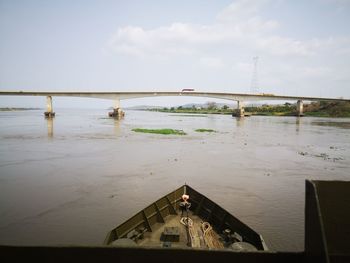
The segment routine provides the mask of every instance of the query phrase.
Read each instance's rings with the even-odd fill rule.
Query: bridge
[[[81,97],[105,99],[114,100],[113,112],[109,116],[117,117],[123,115],[120,105],[120,100],[122,100],[148,97],[171,96],[188,96],[212,98],[228,100],[237,102],[237,116],[241,117],[244,116],[244,101],[269,101],[273,100],[286,101],[297,101],[297,116],[303,116],[303,101],[330,101],[339,102],[343,101],[350,102],[350,99],[336,98],[316,97],[294,96],[286,96],[262,93],[258,94],[230,93],[208,92],[180,91],[174,92],[159,92],[155,91],[149,92],[65,92],[50,92],[16,91],[0,91],[0,95],[5,96],[47,96],[47,110],[45,113],[45,117],[52,117],[56,114],[53,112],[52,97]]]

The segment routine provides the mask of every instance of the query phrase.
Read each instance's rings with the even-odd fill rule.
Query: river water
[[[262,235],[270,249],[280,251],[302,251],[304,243],[304,219],[305,179],[336,180],[350,180],[350,119],[278,117],[252,117],[237,119],[227,115],[203,115],[197,116],[139,111],[127,111],[124,119],[120,121],[108,118],[106,110],[57,110],[55,120],[46,120],[41,111],[0,112],[0,244],[13,245],[101,245],[108,231],[124,221],[157,199],[186,183],[217,203]],[[133,133],[132,128],[171,128],[185,130],[186,136]],[[199,133],[194,131],[199,128],[214,129],[216,133]]]

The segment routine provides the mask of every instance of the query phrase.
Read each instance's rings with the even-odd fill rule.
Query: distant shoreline
[[[308,117],[319,117],[342,118],[350,118],[350,102],[313,102],[309,104],[304,104],[304,111],[303,116]],[[296,104],[285,103],[284,105],[264,105],[256,107],[245,107],[245,113],[251,116],[296,116]],[[180,106],[176,108],[174,107],[169,108],[153,109],[143,109],[149,111],[165,112],[169,113],[192,114],[220,114],[231,115],[237,110],[224,106],[220,108],[216,107],[208,108],[194,108],[196,107],[187,108]]]
[[[11,107],[2,107],[1,106],[0,111],[22,111],[37,110],[41,110],[41,108],[27,108]]]

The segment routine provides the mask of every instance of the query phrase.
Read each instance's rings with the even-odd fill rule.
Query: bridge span
[[[81,97],[105,99],[114,100],[114,111],[109,116],[119,116],[123,114],[120,105],[120,100],[149,97],[170,96],[190,96],[211,98],[228,100],[233,101],[237,101],[237,116],[244,116],[244,101],[269,101],[273,100],[288,101],[297,101],[297,113],[300,117],[303,113],[303,101],[350,101],[350,99],[336,98],[316,97],[294,96],[289,96],[269,94],[264,93],[258,94],[230,93],[208,92],[181,91],[169,92],[158,91],[142,92],[73,92],[69,91],[53,92],[20,91],[0,91],[0,95],[15,96],[47,96],[47,110],[44,115],[48,117],[53,117],[54,115],[52,104],[52,97],[56,96],[65,97]]]

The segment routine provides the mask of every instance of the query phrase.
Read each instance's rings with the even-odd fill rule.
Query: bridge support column
[[[232,115],[232,116],[239,117],[244,117],[245,115],[244,106],[244,102],[242,101],[237,101],[237,109]]]
[[[51,118],[55,116],[55,112],[53,112],[52,101],[52,96],[47,96],[47,110],[44,114],[46,118]]]
[[[299,116],[299,117],[304,115],[303,112],[303,102],[302,100],[298,100],[297,103],[297,116]]]
[[[120,106],[120,99],[118,98],[116,98],[114,102],[113,112],[109,112],[109,117],[121,118],[124,117],[125,113],[122,110]]]

